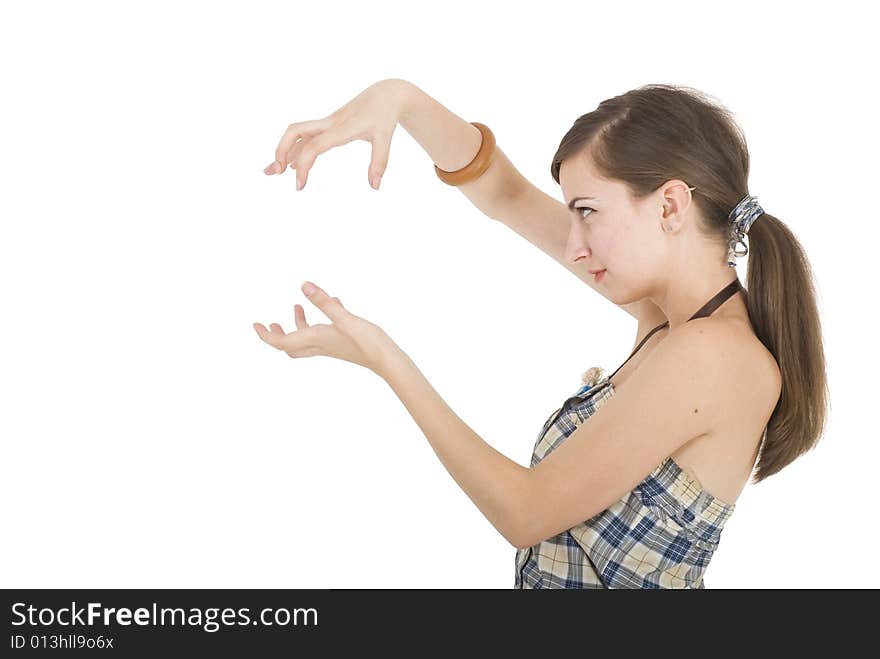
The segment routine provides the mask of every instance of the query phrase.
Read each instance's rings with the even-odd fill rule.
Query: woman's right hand
[[[370,86],[349,102],[325,118],[294,123],[289,125],[278,144],[275,154],[275,160],[263,170],[268,175],[283,173],[289,166],[296,171],[297,189],[302,189],[307,181],[308,174],[318,155],[334,147],[359,139],[372,143],[372,155],[368,173],[369,184],[378,190],[380,180],[386,168],[393,134],[398,122],[405,100],[408,82],[400,79],[385,79]]]

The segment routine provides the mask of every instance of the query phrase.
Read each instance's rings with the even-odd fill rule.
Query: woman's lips
[[[601,270],[593,275],[595,280],[597,283],[601,281],[606,271],[605,270]]]

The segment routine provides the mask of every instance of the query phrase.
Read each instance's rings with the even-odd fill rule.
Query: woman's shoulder
[[[730,394],[742,393],[743,403],[748,400],[755,402],[759,408],[773,410],[781,392],[781,372],[775,357],[759,338],[748,320],[735,317],[707,317],[690,320],[688,325],[695,325],[707,331],[711,345],[704,344],[704,348],[711,349],[724,350],[736,365],[737,381],[731,382]]]
[[[728,329],[731,343],[740,357],[755,368],[754,375],[761,379],[767,379],[772,384],[781,385],[781,372],[774,356],[757,335],[748,319],[719,319]]]
[[[741,314],[713,315],[690,320],[678,329],[679,349],[686,350],[696,348],[714,352],[721,351],[735,364],[738,382],[731,382],[730,394],[736,389],[741,392],[744,399],[754,402],[759,408],[773,410],[781,393],[781,372],[774,356],[758,337],[748,317]],[[643,306],[634,348],[654,329],[668,320],[654,304]],[[671,336],[668,327],[655,333],[657,337],[650,342],[664,343]]]
[[[675,454],[675,460],[698,473],[703,484],[725,501],[734,502],[746,484],[754,466],[764,430],[778,402],[781,392],[781,374],[775,358],[755,333],[750,323],[736,319],[707,317],[694,320],[687,325],[701,324],[703,329],[701,345],[703,349],[725,350],[727,368],[724,383],[713,393],[721,398],[712,431],[688,444]],[[725,456],[720,463],[719,456]]]

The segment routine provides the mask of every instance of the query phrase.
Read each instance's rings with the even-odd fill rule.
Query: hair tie
[[[747,194],[734,208],[727,217],[732,225],[728,254],[728,267],[735,268],[735,258],[748,255],[748,248],[744,241],[745,237],[754,221],[764,213],[763,208],[758,204],[757,197]],[[742,251],[737,250],[737,245],[742,245]]]

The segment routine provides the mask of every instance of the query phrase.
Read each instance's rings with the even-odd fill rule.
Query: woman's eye
[[[579,207],[576,209],[581,218],[582,219],[586,219],[586,215],[582,214],[584,210],[593,212],[595,210],[594,209],[587,207]]]

